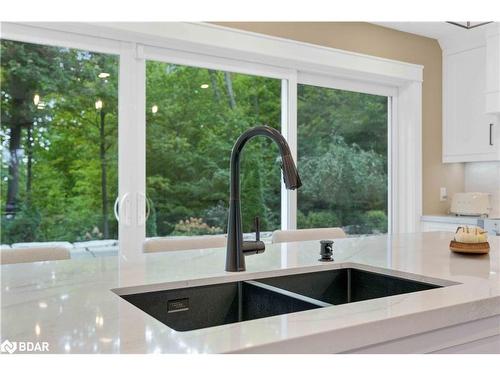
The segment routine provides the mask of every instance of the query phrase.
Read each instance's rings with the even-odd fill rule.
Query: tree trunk
[[[26,205],[29,207],[31,203],[32,173],[33,146],[32,134],[33,132],[33,126],[34,125],[30,124],[27,129],[27,138],[25,147],[27,151],[27,163],[26,186]]]
[[[8,178],[5,213],[9,217],[14,217],[17,209],[17,199],[19,187],[19,172],[21,144],[22,130],[21,122],[22,124],[21,114],[22,100],[14,99],[13,102],[13,107],[10,131],[9,148],[9,152],[10,156],[8,172]]]
[[[208,70],[211,82],[212,89],[216,103],[220,103],[221,97],[220,91],[218,87],[217,80],[217,73],[213,70]]]
[[[100,151],[101,173],[101,186],[102,208],[103,230],[103,235],[104,239],[109,239],[108,207],[107,186],[107,169],[106,160],[105,127],[105,112],[101,110],[100,115]]]
[[[236,102],[232,84],[231,73],[227,72],[224,72],[224,78],[226,86],[227,93],[229,98],[229,104],[230,108],[234,110],[236,107]]]
[[[257,94],[253,97],[254,114],[255,114],[258,121],[259,121],[260,117],[260,111],[259,98]]]

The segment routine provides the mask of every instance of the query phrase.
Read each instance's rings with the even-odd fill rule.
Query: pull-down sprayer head
[[[290,153],[281,156],[282,160],[282,168],[284,184],[288,190],[294,190],[300,188],[302,185],[302,183],[295,164],[293,159]]]

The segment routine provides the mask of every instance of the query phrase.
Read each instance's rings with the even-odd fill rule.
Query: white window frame
[[[198,54],[158,47],[148,46],[141,46],[141,58],[147,60],[222,71],[263,77],[277,79],[281,79],[281,132],[289,143],[290,149],[295,160],[297,155],[296,140],[296,97],[297,75],[296,71],[263,64],[250,63],[243,61]],[[287,190],[284,185],[283,181],[281,181],[281,229],[296,229],[296,192]]]
[[[304,72],[299,72],[298,77],[298,83],[315,86],[335,89],[369,94],[390,97],[397,96],[397,88],[393,86],[390,86],[377,83],[367,82],[351,79],[339,78],[331,76]]]
[[[397,169],[394,168],[393,162],[394,158],[393,156],[394,150],[392,146],[392,139],[396,139],[394,134],[395,128],[393,125],[393,112],[395,109],[393,102],[393,98],[398,96],[398,89],[390,86],[368,82],[365,82],[315,74],[311,73],[298,73],[298,84],[302,84],[324,88],[334,89],[374,95],[387,97],[388,131],[387,137],[388,151],[387,155],[388,161],[388,184],[387,199],[388,205],[387,209],[388,215],[388,233],[394,233],[394,222],[393,217],[395,214],[393,200],[393,174],[397,174]]]
[[[334,83],[338,88],[371,93],[380,90],[394,93],[391,102],[391,185],[391,228],[393,233],[419,232],[422,209],[422,66],[366,55],[201,23],[2,23],[2,36],[7,39],[115,54],[120,55],[119,104],[119,134],[128,134],[126,139],[119,139],[119,198],[123,206],[120,210],[120,251],[131,256],[140,252],[145,235],[145,68],[145,58],[187,65],[200,64],[204,67],[282,79],[287,84],[282,85],[282,132],[288,141],[295,158],[297,150],[297,83],[320,79],[323,86]],[[296,229],[297,194],[282,188],[282,229]]]
[[[145,156],[145,139],[137,123],[140,119],[140,113],[144,113],[141,96],[145,97],[145,90],[140,89],[145,86],[145,74],[144,65],[137,57],[137,48],[136,43],[116,40],[43,28],[26,24],[18,24],[2,23],[1,38],[10,40],[44,45],[79,49],[99,53],[115,55],[119,57],[118,116],[118,179],[119,229],[120,253],[128,257],[134,256],[141,247],[145,237],[145,225],[140,222],[144,221],[145,205],[143,198],[145,189],[145,170],[142,166]]]

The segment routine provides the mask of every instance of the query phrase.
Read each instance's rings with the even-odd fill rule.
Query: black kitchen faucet
[[[281,166],[283,174],[284,183],[287,189],[292,190],[299,188],[302,184],[290,151],[289,145],[279,131],[269,126],[258,126],[250,129],[241,134],[234,144],[231,155],[230,168],[230,196],[228,222],[228,231],[226,261],[226,271],[236,272],[239,271],[245,271],[245,255],[256,254],[263,252],[265,248],[264,242],[260,241],[258,219],[256,221],[256,241],[243,241],[241,213],[240,190],[240,172],[239,168],[240,160],[240,155],[246,143],[252,138],[258,135],[264,136],[270,138],[278,145],[281,158]]]

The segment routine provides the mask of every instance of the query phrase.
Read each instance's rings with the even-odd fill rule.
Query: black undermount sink
[[[352,268],[341,269],[281,276],[250,281],[234,282],[135,294],[120,295],[126,300],[176,331],[187,331],[302,311],[400,294],[422,291],[442,287],[440,286]]]
[[[441,287],[441,286],[426,283],[353,268],[348,268],[336,270],[316,272],[269,278],[259,280],[260,282],[280,288],[331,304],[336,305],[390,296],[427,290]]]

